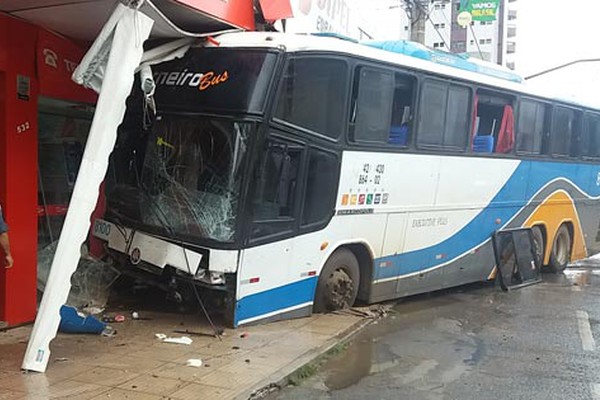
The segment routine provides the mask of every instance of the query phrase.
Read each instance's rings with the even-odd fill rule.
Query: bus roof
[[[328,52],[358,56],[369,59],[381,61],[417,70],[430,72],[450,78],[455,78],[528,95],[539,97],[552,101],[560,101],[564,103],[596,109],[597,107],[561,97],[547,89],[533,88],[529,86],[523,80],[519,81],[517,73],[507,72],[499,66],[494,68],[495,72],[490,73],[489,63],[471,60],[463,60],[471,64],[467,67],[460,68],[455,65],[451,66],[451,62],[437,62],[424,56],[407,55],[408,51],[391,51],[382,49],[381,45],[377,46],[360,44],[353,41],[341,39],[336,36],[310,35],[304,34],[289,34],[274,32],[239,32],[223,34],[217,37],[220,47],[273,48],[280,49],[287,52]],[[449,54],[459,59],[461,56]],[[510,75],[498,73],[499,70]],[[450,53],[438,52],[445,55]]]
[[[465,54],[457,54],[436,50],[430,49],[419,43],[403,40],[397,41],[369,41],[363,42],[363,44],[380,49],[397,53],[404,54],[409,56],[460,69],[487,75],[509,81],[519,83],[523,83],[523,78],[519,75],[501,66],[491,63],[475,59]]]

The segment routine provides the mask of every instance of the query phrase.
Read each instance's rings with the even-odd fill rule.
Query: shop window
[[[331,138],[337,138],[343,132],[341,121],[343,121],[346,108],[346,90],[348,78],[348,68],[346,62],[342,60],[317,57],[295,58],[289,61],[281,86],[275,116],[278,119]]]
[[[38,167],[39,171],[38,204],[39,221],[38,226],[38,248],[42,249],[58,239],[70,200],[81,161],[93,115],[93,108],[87,105],[67,102],[48,98],[39,98],[39,132]]]

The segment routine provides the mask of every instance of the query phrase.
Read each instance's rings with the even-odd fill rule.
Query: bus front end
[[[162,288],[175,300],[199,299],[220,308],[226,322],[233,325],[236,284],[243,237],[244,196],[248,189],[248,171],[252,148],[260,133],[265,104],[278,57],[277,51],[246,49],[191,48],[185,57],[152,67],[156,90],[152,99],[145,96],[140,89],[139,77],[130,97],[106,178],[106,215],[94,222],[93,235],[106,243],[105,247],[124,273]]]

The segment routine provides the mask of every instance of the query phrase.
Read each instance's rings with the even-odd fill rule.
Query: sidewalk
[[[16,328],[0,334],[0,400],[64,398],[75,399],[172,399],[181,400],[206,398],[211,399],[247,399],[254,391],[274,382],[278,382],[303,365],[309,362],[336,344],[339,340],[368,323],[367,319],[352,315],[328,314],[226,331],[221,341],[213,337],[187,334],[194,342],[190,345],[164,343],[155,337],[155,333],[163,333],[170,337],[179,337],[183,335],[172,330],[211,333],[210,327],[197,322],[190,322],[191,317],[172,314],[143,314],[152,320],[133,320],[111,325],[117,329],[117,336],[111,337],[60,334],[53,342],[51,360],[45,374],[19,372],[31,327]],[[191,367],[186,365],[188,359],[202,359],[202,367]]]

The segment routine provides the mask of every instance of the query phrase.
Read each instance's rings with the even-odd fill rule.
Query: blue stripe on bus
[[[433,246],[427,248],[390,256],[385,256],[375,260],[375,280],[388,279],[425,270],[453,259],[483,243],[490,238],[495,231],[503,226],[521,210],[523,199],[530,199],[544,186],[554,179],[563,178],[570,180],[581,190],[589,196],[596,197],[600,195],[600,187],[596,183],[596,178],[600,172],[600,167],[593,165],[585,165],[522,161],[512,175],[486,208],[482,211],[462,229],[451,237]],[[501,225],[496,224],[496,219],[501,219]],[[379,267],[383,263],[385,267]]]
[[[312,302],[316,288],[318,277],[315,276],[258,293],[247,296],[238,301],[235,316],[235,327],[241,321],[299,305],[305,303]]]

